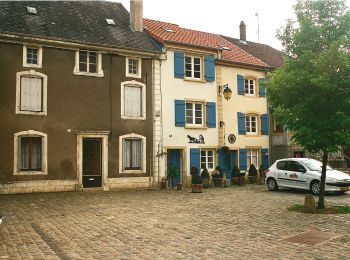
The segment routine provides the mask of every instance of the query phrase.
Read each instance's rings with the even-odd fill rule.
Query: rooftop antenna
[[[259,17],[259,13],[258,10],[255,14],[255,15],[257,18],[258,27],[257,28],[258,41],[260,44],[260,30]]]

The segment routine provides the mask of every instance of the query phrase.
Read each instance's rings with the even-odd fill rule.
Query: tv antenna
[[[258,41],[260,44],[260,25],[259,18],[259,14],[258,10],[255,14],[255,15],[257,18],[257,25],[258,23],[257,30]]]

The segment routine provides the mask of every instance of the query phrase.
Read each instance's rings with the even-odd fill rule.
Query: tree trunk
[[[328,151],[323,151],[323,155],[322,164],[323,162],[322,169],[321,179],[320,188],[320,192],[319,196],[318,209],[325,209],[324,197],[325,195],[325,186],[326,174],[328,158]]]

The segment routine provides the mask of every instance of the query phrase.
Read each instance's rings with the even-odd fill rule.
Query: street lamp
[[[226,85],[219,86],[219,95],[221,95],[221,93],[222,93],[224,97],[227,101],[231,98],[232,92],[233,91],[229,88],[228,84],[224,84]]]

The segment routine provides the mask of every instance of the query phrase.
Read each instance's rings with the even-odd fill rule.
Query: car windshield
[[[309,170],[314,171],[321,171],[322,169],[322,162],[317,161],[317,160],[310,159],[308,160],[304,160],[302,161],[303,163]],[[327,170],[332,170],[332,168],[327,165]]]

